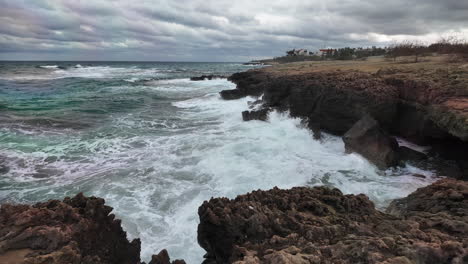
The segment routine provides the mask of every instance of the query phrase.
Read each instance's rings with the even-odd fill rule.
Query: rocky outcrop
[[[380,127],[376,120],[369,115],[365,115],[362,119],[357,122],[350,130],[348,130],[342,138],[345,144],[345,148],[348,153],[353,152],[357,152],[375,164],[382,169],[398,165],[399,158],[398,153],[398,144],[395,138],[390,136],[383,130]]]
[[[260,96],[270,83],[269,82],[269,76],[261,72],[257,72],[253,76],[250,71],[245,72],[241,72],[231,75],[228,79],[236,84],[236,89],[232,90],[225,90],[220,92],[221,97],[226,100],[236,99],[247,96]]]
[[[140,263],[140,240],[136,239],[130,242],[127,240],[126,233],[122,229],[120,222],[111,212],[112,208],[105,205],[103,199],[94,197],[86,197],[81,193],[72,198],[67,197],[63,201],[53,200],[33,205],[19,205],[3,204],[0,209],[0,263],[49,264],[78,263],[99,264],[110,263],[135,264]],[[163,258],[164,261],[152,262],[157,263],[169,264],[169,259]],[[168,255],[164,250],[163,255]]]
[[[167,251],[168,250],[163,249],[158,255],[153,255],[151,261],[147,264],[185,264],[185,261],[183,260],[175,260],[171,262],[170,259],[169,255]]]
[[[365,195],[343,195],[338,189],[297,187],[289,190],[274,189],[266,191],[255,191],[231,200],[226,198],[216,198],[205,202],[199,209],[200,223],[198,229],[199,244],[207,251],[205,263],[276,263],[323,263],[327,264],[362,263],[445,263],[459,264],[468,262],[468,215],[465,207],[468,203],[467,182],[452,180],[441,180],[433,185],[419,190],[406,200],[402,200],[391,207],[400,209],[389,209],[395,216],[377,211]]]
[[[259,110],[245,111],[242,112],[243,121],[247,121],[256,120],[265,121],[268,119],[268,115],[270,111],[271,113],[271,109],[267,108],[264,108]]]
[[[323,131],[342,136],[358,121],[367,114],[371,115],[385,131],[420,144],[431,145],[437,144],[448,146],[447,142],[455,142],[456,149],[455,153],[465,152],[468,147],[468,88],[459,76],[463,74],[468,75],[467,71],[461,72],[458,68],[448,71],[446,64],[439,69],[433,70],[420,69],[385,69],[372,73],[354,70],[305,70],[300,67],[272,67],[252,70],[232,75],[228,79],[237,84],[237,89],[220,92],[224,99],[237,99],[244,96],[258,96],[263,94],[263,106],[281,111],[288,110],[291,116],[302,118]],[[436,154],[454,161],[462,172],[461,178],[468,179],[468,156],[461,154],[453,155],[452,147],[448,147]]]
[[[386,211],[391,214],[408,219],[417,218],[422,216],[435,219],[439,216],[439,220],[448,219],[449,221],[436,222],[432,223],[430,227],[436,225],[441,224],[440,228],[448,228],[443,232],[450,232],[454,233],[461,232],[468,236],[468,182],[462,181],[458,181],[454,179],[446,178],[426,187],[421,188],[404,198],[392,201]],[[455,225],[448,225],[450,222],[455,223]]]

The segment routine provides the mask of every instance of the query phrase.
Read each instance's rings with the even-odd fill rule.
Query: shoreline
[[[413,261],[424,261],[424,254],[431,252],[431,258],[444,263],[463,263],[468,255],[467,225],[460,225],[468,216],[468,210],[463,206],[468,198],[468,187],[465,181],[445,179],[415,191],[406,198],[395,200],[387,210],[389,214],[377,211],[365,195],[343,195],[338,189],[299,187],[286,190],[277,189],[254,191],[231,200],[224,198],[214,198],[199,207],[200,224],[198,228],[198,242],[207,252],[204,263],[293,263],[333,261],[338,264],[348,261],[366,261],[370,263],[409,263]],[[365,113],[371,114],[379,126],[368,127],[366,131],[377,131],[383,139],[377,144],[393,145],[385,141],[393,135],[430,145],[434,151],[427,157],[442,156],[455,162],[457,168],[441,168],[438,172],[446,171],[447,176],[467,180],[463,154],[468,136],[466,118],[466,95],[463,87],[461,96],[451,90],[452,86],[442,91],[418,69],[393,69],[387,68],[370,71],[364,63],[352,70],[345,69],[351,65],[328,65],[324,69],[314,64],[296,63],[252,70],[235,74],[228,78],[238,85],[236,89],[220,93],[224,99],[234,99],[250,95],[263,96],[246,115],[245,119],[267,119],[269,110],[288,111],[292,116],[307,119],[309,128],[320,138],[321,131],[343,135],[359,122]],[[12,226],[33,228],[29,237],[20,231],[11,237],[3,237],[0,258],[10,254],[28,258],[31,263],[38,263],[47,258],[48,263],[62,263],[64,257],[88,257],[99,263],[141,263],[134,242],[123,245],[122,253],[130,252],[132,256],[129,261],[105,260],[106,253],[83,250],[82,244],[92,244],[97,242],[69,241],[54,232],[54,227],[68,221],[67,218],[54,218],[49,215],[61,216],[64,210],[72,210],[74,219],[84,218],[91,224],[102,219],[93,214],[103,214],[118,226],[112,233],[126,240],[119,221],[109,214],[112,208],[105,206],[102,199],[79,196],[74,198],[37,204],[33,206],[2,205],[2,210],[11,210],[0,217],[0,230],[10,230]],[[37,209],[46,212],[34,221],[13,211]],[[435,76],[442,81],[451,79],[451,71],[439,73],[437,63],[429,65]],[[100,206],[89,215],[79,208],[94,200],[98,199]],[[171,263],[167,251],[163,250],[150,263]],[[452,150],[455,145],[462,151],[450,157],[444,156],[447,149]],[[368,253],[358,253],[353,242],[368,248]],[[390,231],[379,230],[377,222],[382,222]],[[38,243],[28,238],[36,236],[44,243]],[[351,150],[366,156],[365,151],[354,148]],[[40,233],[42,224],[51,232]],[[464,76],[467,67],[454,74]],[[400,120],[405,115],[413,116],[410,120]],[[441,217],[448,219],[446,223],[437,222]],[[420,236],[410,236],[409,232],[417,232]],[[103,247],[110,245],[113,241],[105,241]],[[76,228],[72,224],[62,230]],[[417,212],[422,206],[426,212]],[[372,236],[389,238],[380,240]],[[300,235],[310,230],[310,235]],[[435,234],[431,228],[439,228]],[[454,213],[453,208],[462,208]],[[345,232],[347,237],[339,237]],[[412,248],[405,252],[404,247]]]

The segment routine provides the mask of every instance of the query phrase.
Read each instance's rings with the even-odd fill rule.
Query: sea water
[[[206,74],[227,75],[255,67],[232,63],[46,62],[1,62],[0,67],[0,164],[9,168],[0,175],[0,202],[29,203],[72,196],[79,192],[105,198],[107,204],[113,207],[130,239],[140,237],[142,244],[141,260],[148,261],[152,255],[164,248],[168,249],[172,258],[183,258],[189,263],[200,263],[205,252],[197,245],[198,206],[211,197],[233,197],[254,190],[261,189],[324,185],[338,188],[346,194],[365,193],[381,210],[393,199],[404,197],[416,189],[435,181],[434,173],[408,165],[402,168],[382,171],[357,154],[345,154],[341,138],[325,134],[321,140],[314,140],[309,130],[303,127],[299,119],[290,118],[287,113],[271,113],[267,122],[257,121],[243,122],[241,114],[256,97],[225,101],[218,96],[221,90],[234,89],[235,85],[225,79],[190,81],[188,77]],[[426,178],[412,177],[414,173],[425,175]]]

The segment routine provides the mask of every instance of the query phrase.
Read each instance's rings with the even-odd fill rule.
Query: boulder
[[[245,111],[242,112],[242,116],[244,121],[258,120],[265,121],[268,119],[268,115],[271,110],[270,108],[264,108],[259,110]]]
[[[345,145],[346,153],[355,152],[360,154],[381,169],[385,169],[389,167],[396,166],[398,163],[398,144],[395,138],[390,136],[379,126],[378,122],[369,115],[365,115],[362,119],[355,123],[353,127],[344,134],[343,139]]]
[[[468,258],[468,213],[465,208],[468,203],[467,182],[452,180],[442,180],[431,186],[418,190],[415,195],[400,203],[402,207],[401,212],[390,210],[397,215],[386,214],[375,209],[373,203],[364,195],[344,195],[337,189],[331,189],[324,187],[297,187],[287,190],[275,188],[265,191],[258,190],[232,199],[222,198],[213,198],[203,203],[199,210],[200,223],[198,227],[198,242],[207,251],[205,263],[231,263],[244,264],[265,263],[269,264],[312,263],[338,264],[353,263],[441,263],[465,263]],[[450,187],[456,190],[450,193]]]

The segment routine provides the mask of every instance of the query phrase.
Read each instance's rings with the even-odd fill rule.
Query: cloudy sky
[[[318,0],[172,0],[0,0],[0,59],[19,60],[148,60],[171,61],[243,61],[281,55],[285,50],[295,48],[308,48],[312,50],[326,46],[331,47],[385,45],[393,42],[411,39],[427,42],[435,41],[442,36],[455,36],[465,39],[468,35],[468,0],[331,0],[326,1]]]

